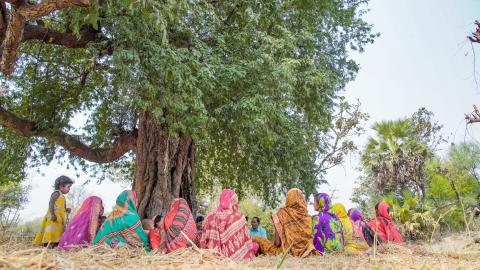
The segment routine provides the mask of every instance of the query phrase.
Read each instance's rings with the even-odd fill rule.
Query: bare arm
[[[281,240],[279,235],[277,231],[278,230],[275,230],[275,234],[274,245],[278,247],[282,246],[281,245]]]
[[[51,215],[51,219],[56,222],[57,218],[55,214],[55,201],[59,198],[60,194],[60,192],[58,191],[56,191],[52,193],[51,196],[49,203],[49,211]]]

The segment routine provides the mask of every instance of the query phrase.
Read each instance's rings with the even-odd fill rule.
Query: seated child
[[[154,250],[158,249],[160,245],[160,232],[161,228],[163,228],[162,224],[163,222],[163,216],[161,215],[156,215],[153,221],[153,227],[148,233],[149,240],[151,248]]]
[[[142,225],[143,229],[147,235],[154,227],[154,225],[153,220],[149,219],[143,219],[142,221]]]

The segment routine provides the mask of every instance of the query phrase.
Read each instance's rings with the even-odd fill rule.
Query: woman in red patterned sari
[[[195,239],[196,229],[196,224],[186,200],[182,198],[178,198],[173,201],[170,209],[163,219],[163,221],[158,229],[153,229],[159,231],[159,244],[152,244],[153,243],[157,242],[150,239],[150,241],[153,249],[158,249],[164,253],[168,253],[181,248],[188,247],[189,241],[185,238],[187,237],[191,240]]]
[[[250,259],[254,257],[253,245],[250,236],[248,227],[246,221],[245,216],[238,211],[238,198],[235,192],[229,189],[224,189],[220,197],[220,202],[218,208],[212,213],[211,213],[205,218],[200,243],[201,248],[208,249],[215,249],[218,255],[235,259]]]

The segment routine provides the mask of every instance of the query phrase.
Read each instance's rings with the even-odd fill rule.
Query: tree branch
[[[6,30],[5,38],[2,45],[3,48],[2,55],[0,62],[0,69],[4,74],[8,76],[12,74],[14,70],[19,46],[22,40],[26,21],[42,17],[47,15],[55,11],[67,8],[76,7],[85,7],[90,5],[90,0],[46,0],[36,5],[28,5],[25,0],[21,0],[12,2],[11,20]]]
[[[477,43],[480,43],[480,21],[477,20],[475,23],[475,24],[477,27],[476,32],[472,33],[470,37],[469,35],[468,38],[471,42]]]
[[[363,127],[363,122],[368,119],[368,115],[360,111],[360,103],[358,102],[352,105],[345,101],[342,101],[339,105],[339,111],[333,117],[333,124],[329,132],[331,134],[328,150],[321,158],[318,162],[318,165],[315,172],[319,175],[336,166],[342,163],[345,155],[355,151],[357,149],[353,142],[350,138],[353,136],[358,136],[362,134],[364,130]]]
[[[473,105],[473,109],[474,109],[472,113],[470,114],[465,114],[465,119],[467,120],[467,124],[470,124],[480,122],[480,113],[476,105]]]
[[[0,106],[0,125],[4,126],[11,129],[21,136],[30,137],[40,137],[45,138],[61,146],[67,150],[73,155],[77,156],[92,162],[101,163],[107,163],[112,162],[118,159],[128,152],[136,149],[136,143],[137,133],[136,131],[125,133],[116,138],[110,147],[93,149],[82,142],[75,136],[66,133],[62,131],[52,131],[40,128],[33,122],[19,117],[4,108]]]
[[[26,24],[25,29],[22,41],[31,40],[38,40],[44,42],[48,44],[54,44],[64,46],[70,48],[82,48],[86,47],[89,42],[94,41],[98,32],[92,28],[88,27],[85,27],[80,30],[80,36],[79,40],[73,33],[68,33],[60,32],[38,25]]]
[[[28,20],[34,19],[46,16],[55,11],[68,8],[75,7],[86,7],[90,5],[90,0],[46,0],[39,4],[35,5],[24,5],[19,8],[19,13]]]
[[[20,45],[24,29],[25,19],[19,12],[18,10],[14,8],[11,14],[11,20],[7,28],[5,38],[3,41],[3,51],[2,56],[0,62],[0,69],[6,76],[11,75],[14,69],[19,45]]]

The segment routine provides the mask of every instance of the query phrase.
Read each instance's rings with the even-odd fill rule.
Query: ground
[[[202,250],[186,249],[165,255],[150,253],[138,250],[119,249],[114,250],[103,247],[88,248],[75,252],[65,253],[33,247],[14,239],[10,239],[0,245],[0,269],[126,269],[130,270],[149,269],[206,269],[210,270],[223,269],[241,270],[246,269],[275,269],[282,257],[259,257],[249,262],[237,262],[213,256],[210,252]],[[390,245],[379,247],[374,258],[372,250],[370,255],[359,255],[337,254],[322,257],[318,256],[301,259],[287,256],[281,269],[423,269],[480,269],[480,232],[478,233],[452,235],[432,244],[409,243],[404,246]]]

